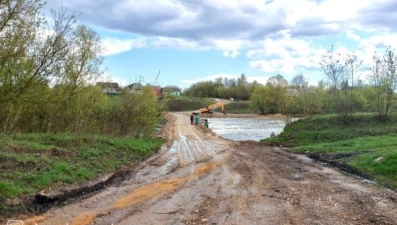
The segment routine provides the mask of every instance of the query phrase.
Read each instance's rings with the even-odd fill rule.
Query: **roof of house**
[[[118,89],[119,87],[118,83],[110,82],[97,82],[96,86],[97,85],[100,86],[102,88],[114,88]]]
[[[142,88],[143,86],[139,83],[133,83],[127,86],[127,87],[131,89],[132,88]]]

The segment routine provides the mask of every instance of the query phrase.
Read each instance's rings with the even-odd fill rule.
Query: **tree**
[[[62,10],[58,12],[52,11],[52,21],[48,21],[38,12],[43,5],[40,0],[8,0],[0,2],[0,128],[5,132],[69,132],[80,133],[84,132],[95,133],[100,132],[114,134],[116,130],[122,133],[125,120],[127,125],[126,134],[145,136],[150,134],[158,123],[162,110],[162,105],[158,103],[152,88],[144,89],[144,95],[129,96],[124,98],[118,96],[114,98],[103,93],[100,88],[93,85],[96,79],[102,75],[100,67],[102,62],[100,36],[91,29],[83,25],[76,25],[76,14],[67,14]],[[123,105],[127,116],[131,109],[132,117],[124,117],[120,113]]]
[[[299,95],[297,97],[298,102],[301,98],[303,103],[302,108],[302,110],[304,114],[309,116],[313,114],[315,111],[314,103],[313,99],[314,100],[311,96],[313,96],[313,94],[309,92],[308,82],[306,78],[302,74],[298,74],[292,79],[291,84],[293,85],[294,89],[298,91]]]
[[[341,89],[341,85],[347,80],[346,75],[345,67],[344,64],[341,59],[341,54],[339,53],[335,53],[333,47],[333,45],[330,50],[328,50],[327,54],[322,56],[321,60],[320,65],[324,73],[328,79],[329,81],[329,85],[338,99],[339,91]]]
[[[260,86],[256,87],[252,94],[250,98],[250,104],[253,109],[258,110],[262,114],[267,114],[271,113],[272,114],[279,113],[283,114],[285,123],[289,125],[292,121],[292,118],[294,114],[294,96],[290,93],[287,92],[287,88],[282,86],[277,85],[275,86],[269,83],[264,86]]]
[[[288,81],[280,74],[276,74],[278,75],[273,76],[268,79],[267,83],[269,83],[275,86],[275,85],[284,86],[284,87],[288,85]]]
[[[397,57],[390,45],[386,50],[382,58],[378,57],[376,53],[373,56],[373,63],[370,68],[371,72],[369,79],[375,87],[376,91],[376,98],[378,114],[381,117],[387,117],[392,103],[393,94],[397,84]]]
[[[32,118],[32,123],[34,122],[35,114],[31,109],[42,110],[37,107],[33,107],[32,104],[45,105],[45,99],[39,97],[41,92],[51,83],[51,78],[56,72],[57,65],[61,59],[63,59],[68,50],[67,44],[64,40],[71,31],[75,20],[75,15],[57,14],[62,16],[57,17],[53,13],[54,25],[49,29],[47,21],[37,12],[43,5],[40,1],[32,0],[9,0],[7,1],[0,1],[0,43],[1,47],[0,52],[0,116],[3,123],[3,130],[12,130],[16,123],[23,118]],[[53,30],[51,34],[45,35],[43,30]],[[36,114],[42,114],[40,111]]]
[[[237,82],[237,86],[240,87],[246,86],[248,84],[247,77],[243,72],[240,77],[241,78],[238,78]]]
[[[237,82],[236,79],[232,78],[233,79],[225,78],[224,77],[223,82],[224,87],[227,87],[228,88],[237,86]]]
[[[70,49],[60,63],[60,69],[58,70],[56,86],[53,93],[53,106],[56,110],[51,113],[52,121],[52,125],[58,125],[53,128],[56,131],[61,131],[65,129],[78,133],[84,130],[86,116],[90,113],[89,110],[95,102],[85,100],[88,98],[94,100],[95,96],[87,95],[87,85],[94,82],[102,73],[100,66],[102,62],[100,39],[97,33],[82,25],[78,25],[73,31],[66,41]]]
[[[280,90],[277,91],[278,96],[277,97],[277,104],[278,112],[282,114],[284,119],[285,124],[287,125],[291,124],[295,109],[294,105],[295,101],[295,95],[294,97],[291,93],[287,93],[286,88],[280,86],[276,88]]]
[[[354,54],[348,55],[346,60],[343,60],[342,54],[334,52],[333,45],[326,55],[323,55],[321,60],[320,65],[324,73],[328,79],[330,84],[332,100],[333,100],[336,113],[339,115],[343,123],[347,125],[351,117],[354,112],[352,94],[354,82],[354,76],[359,67],[361,63]],[[349,80],[351,77],[351,83],[349,86]]]
[[[117,123],[119,126],[119,135],[130,135],[139,137],[151,135],[154,131],[155,126],[159,123],[161,116],[161,105],[157,104],[157,98],[153,91],[151,87],[145,86],[142,93],[137,93],[133,94],[128,92],[129,91],[124,91],[121,97],[119,104],[119,109],[117,113]]]
[[[269,101],[268,97],[271,90],[269,90],[269,87],[258,87],[260,86],[256,87],[251,95],[250,100],[250,104],[253,109],[258,110],[260,114],[267,114],[269,111],[268,104],[269,106]]]
[[[223,84],[211,81],[203,81],[205,82],[201,82],[194,84],[188,88],[185,92],[185,95],[193,97],[219,97],[219,92],[220,86],[221,88]]]
[[[357,96],[355,95],[354,90],[357,85],[355,85],[357,78],[358,72],[362,63],[362,60],[359,60],[357,56],[353,53],[347,55],[347,57],[345,61],[346,72],[348,77],[349,77],[350,83],[350,91],[347,89],[349,81],[346,82],[346,87],[344,91],[345,96],[345,100],[346,102],[350,102],[350,107],[349,109],[353,114],[356,110],[355,103],[359,102],[355,100],[358,100],[354,98]]]

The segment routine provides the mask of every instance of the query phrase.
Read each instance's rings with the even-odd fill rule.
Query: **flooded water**
[[[270,137],[271,133],[273,132],[277,135],[282,132],[285,126],[284,121],[280,120],[267,120],[261,119],[239,118],[209,118],[209,128],[215,133],[219,135],[224,138],[235,141],[243,141],[248,140],[259,141],[262,139]]]

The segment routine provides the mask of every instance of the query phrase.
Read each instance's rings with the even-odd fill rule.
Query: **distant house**
[[[161,96],[162,95],[161,91],[161,87],[159,86],[152,86],[153,89],[156,96]]]
[[[167,96],[167,95],[170,96],[180,96],[181,94],[181,92],[180,88],[172,86],[167,86],[169,87],[165,87],[161,89],[161,91],[162,95]]]
[[[130,93],[142,93],[143,91],[143,86],[139,83],[134,83],[129,85],[128,84],[127,89],[128,89]]]
[[[97,84],[96,85],[100,87],[103,93],[112,94],[116,94],[121,93],[121,90],[118,84],[119,83],[107,82],[97,82]]]

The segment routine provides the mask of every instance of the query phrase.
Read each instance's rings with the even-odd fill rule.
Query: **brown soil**
[[[291,154],[280,148],[274,148],[254,142],[234,142],[223,139],[203,127],[190,125],[188,113],[173,113],[169,118],[169,122],[165,127],[162,134],[168,141],[158,153],[138,166],[131,176],[118,183],[106,187],[96,194],[61,207],[54,208],[36,217],[25,219],[24,224],[62,224],[77,225],[100,224],[128,225],[133,224],[228,224],[250,225],[255,224],[333,224],[397,224],[397,193],[348,174],[342,173],[303,156]]]

